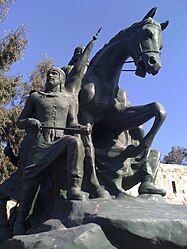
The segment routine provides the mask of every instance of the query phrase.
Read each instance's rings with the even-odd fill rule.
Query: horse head
[[[152,8],[141,21],[133,24],[129,27],[122,30],[117,34],[97,52],[90,62],[88,69],[83,79],[80,96],[81,103],[87,103],[94,99],[94,101],[99,103],[104,102],[105,97],[107,102],[109,97],[110,98],[116,97],[116,93],[119,89],[118,84],[122,68],[124,64],[129,57],[132,57],[136,67],[136,76],[145,77],[146,73],[156,75],[161,67],[160,54],[162,47],[162,32],[167,26],[169,22],[160,23],[154,20],[153,17],[156,11],[156,8]]]
[[[131,27],[133,27],[133,32],[132,32],[130,37],[129,38],[129,54],[133,59],[135,63],[136,67],[136,75],[141,77],[145,77],[146,73],[154,75],[158,73],[158,72],[161,67],[160,52],[162,48],[162,32],[167,26],[169,22],[167,21],[161,24],[153,19],[154,16],[156,11],[156,8],[152,8],[145,16],[141,21],[132,25]]]

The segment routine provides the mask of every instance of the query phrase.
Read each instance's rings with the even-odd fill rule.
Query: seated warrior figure
[[[34,138],[33,144],[23,175],[20,197],[20,205],[18,211],[17,219],[14,228],[14,234],[25,234],[25,229],[24,224],[26,219],[29,215],[34,200],[41,184],[43,180],[54,172],[66,167],[66,173],[68,185],[67,190],[67,198],[73,200],[82,200],[86,198],[85,193],[81,191],[82,180],[83,176],[83,170],[84,150],[81,140],[77,137],[64,134],[63,130],[49,129],[40,129],[41,125],[54,127],[58,126],[62,127],[79,128],[79,133],[86,134],[90,132],[86,127],[82,126],[77,123],[77,101],[66,90],[64,86],[65,80],[65,75],[64,71],[56,67],[54,67],[48,71],[46,84],[45,88],[45,92],[36,92],[30,95],[27,100],[24,108],[17,122],[17,126],[21,129],[30,129]]]

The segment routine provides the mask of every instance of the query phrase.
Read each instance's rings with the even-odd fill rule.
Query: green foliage
[[[1,142],[0,153],[0,182],[4,181],[15,169],[15,168],[5,156],[3,152],[3,147],[7,145],[6,144],[10,142],[12,147],[15,154],[18,154],[20,141],[23,136],[23,132],[22,132],[16,128],[16,120],[21,111],[21,107],[19,106],[14,106],[10,109],[9,109],[1,107],[0,110],[0,125],[1,123],[0,130],[0,138]]]
[[[22,25],[17,27],[15,31],[11,30],[3,35],[5,36],[0,40],[0,146],[0,182],[4,181],[16,168],[10,163],[8,158],[6,158],[3,152],[3,148],[6,144],[10,142],[12,147],[15,154],[18,154],[20,142],[24,136],[24,132],[21,131],[16,128],[16,121],[22,109],[23,104],[31,89],[40,90],[43,85],[46,79],[46,73],[53,64],[53,60],[46,56],[40,61],[37,63],[36,67],[30,74],[29,78],[29,82],[23,82],[23,77],[20,75],[12,76],[8,76],[7,73],[10,69],[11,65],[20,60],[23,56],[23,52],[27,45],[27,40],[26,35],[27,31],[25,26]],[[9,4],[13,3],[13,0],[0,0],[0,22],[4,20],[8,12]]]
[[[19,92],[22,86],[22,80],[21,76],[13,76],[11,77],[6,75],[6,72],[9,71],[11,65],[21,59],[24,50],[27,45],[26,33],[26,29],[25,26],[20,26],[14,31],[12,30],[7,33],[0,41],[0,104],[0,109],[4,108],[4,104],[5,105],[11,102],[12,100],[17,98],[20,93],[21,92]]]
[[[19,94],[19,86],[20,88],[22,83],[21,80],[22,80],[20,76],[17,76],[13,77],[7,76],[2,72],[0,71],[0,103],[0,108],[4,108],[4,104],[5,105],[9,103],[17,98]]]
[[[36,65],[34,70],[30,73],[30,83],[31,89],[33,89],[37,91],[43,89],[46,81],[46,75],[48,70],[53,66],[54,62],[54,60],[46,55],[36,64]]]
[[[174,145],[171,149],[171,151],[166,155],[164,157],[162,161],[162,163],[170,164],[174,164],[187,165],[187,148],[182,147],[178,146],[174,147]]]
[[[0,183],[6,180],[15,170],[15,166],[12,165],[7,157],[4,156],[3,149],[4,148],[0,147]]]
[[[0,0],[0,22],[4,21],[8,13],[9,9],[9,4],[13,3],[14,2],[16,1],[14,0]]]
[[[20,75],[14,76],[8,76],[6,74],[9,70],[11,65],[21,59],[24,49],[27,45],[26,30],[25,26],[19,26],[15,31],[11,30],[3,35],[5,36],[0,40],[0,139],[1,137],[0,144],[0,182],[4,181],[15,169],[15,168],[4,155],[3,151],[3,147],[12,139],[12,144],[15,153],[17,153],[20,139],[22,135],[16,128],[15,123],[16,118],[21,111],[21,107],[15,105],[14,102],[19,97],[22,86],[22,78]],[[12,0],[0,0],[0,23],[4,20],[8,12],[9,4],[15,2]]]
[[[20,131],[16,126],[16,121],[22,109],[23,104],[26,98],[31,90],[41,90],[43,87],[46,80],[46,74],[48,70],[52,67],[53,63],[53,59],[46,56],[40,61],[36,64],[35,69],[30,73],[29,82],[22,82],[22,76],[13,77],[9,77],[4,75],[0,76],[0,89],[3,91],[0,91],[0,97],[1,101],[0,108],[0,130],[1,144],[6,144],[11,141],[12,146],[15,154],[18,154],[20,142],[24,136],[24,132]],[[4,155],[2,148],[1,147],[0,154],[0,182],[4,181],[15,169],[15,168]],[[6,107],[8,103],[9,108]]]
[[[22,56],[24,48],[27,46],[26,32],[27,32],[26,28],[24,25],[20,25],[15,31],[11,30],[7,33],[5,34],[3,38],[0,42],[0,70],[5,72],[9,70],[10,66],[11,65],[20,59]]]

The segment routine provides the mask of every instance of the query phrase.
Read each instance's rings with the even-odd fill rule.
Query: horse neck
[[[114,91],[116,88],[118,84],[121,71],[125,61],[127,60],[129,56],[128,47],[128,39],[125,41],[118,41],[113,44],[107,44],[105,50],[100,56],[96,63],[97,67],[96,66],[97,74],[101,80],[102,85],[106,88],[106,90]]]

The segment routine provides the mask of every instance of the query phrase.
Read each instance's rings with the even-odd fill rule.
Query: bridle
[[[142,55],[147,54],[145,53],[150,53],[161,54],[161,52],[157,50],[143,50],[142,45],[141,43],[138,43],[138,45],[133,47],[137,48],[138,46],[137,52],[136,50],[135,54],[138,54],[137,58],[135,58],[135,60],[127,61],[124,62],[124,64],[131,63],[135,63],[136,60],[142,60],[141,59]],[[124,69],[120,71],[130,72],[134,72],[137,70],[133,69]],[[137,33],[138,33],[136,28],[136,33],[135,39],[136,41]],[[139,25],[137,28],[142,27],[142,25]]]
[[[135,63],[135,61],[141,60],[142,55],[147,54],[145,53],[150,53],[161,54],[161,52],[157,50],[143,50],[142,45],[143,44],[139,43],[134,45],[135,49],[136,49],[135,54],[138,54],[137,58],[133,59],[135,60],[124,61],[116,64],[126,64]],[[143,24],[139,24],[136,28],[136,34],[135,40],[139,40],[137,39],[136,38],[138,35],[138,31],[137,33],[138,28],[143,27],[146,23],[145,21]],[[136,72],[136,69],[123,69],[120,71],[125,72]],[[98,65],[93,65],[94,67],[103,66],[105,65],[103,64],[96,64]]]

